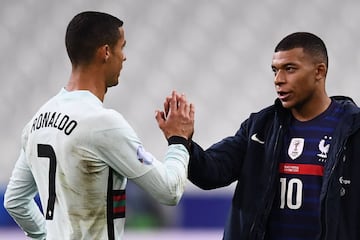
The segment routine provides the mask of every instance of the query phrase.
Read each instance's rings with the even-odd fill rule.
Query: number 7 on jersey
[[[49,188],[48,190],[49,194],[46,213],[46,219],[48,220],[53,220],[54,206],[56,196],[55,189],[55,185],[56,165],[56,157],[55,152],[52,146],[47,144],[38,144],[37,147],[38,153],[38,157],[44,157],[49,158],[50,163],[49,166]]]

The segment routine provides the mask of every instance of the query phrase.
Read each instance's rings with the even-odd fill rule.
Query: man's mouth
[[[290,94],[290,92],[278,91],[277,93],[278,97],[281,101],[285,101],[289,98]]]

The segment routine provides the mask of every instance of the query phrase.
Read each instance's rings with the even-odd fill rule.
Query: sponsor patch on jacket
[[[153,161],[154,158],[151,153],[147,152],[143,147],[143,146],[140,145],[137,150],[137,157],[140,162],[145,164],[147,165],[151,165]]]

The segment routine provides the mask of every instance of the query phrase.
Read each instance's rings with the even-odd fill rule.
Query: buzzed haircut
[[[311,33],[307,32],[296,32],[287,36],[281,40],[275,48],[275,52],[283,51],[287,51],[296,48],[303,48],[304,53],[308,54],[318,61],[324,63],[328,69],[328,56],[326,47],[324,42],[317,36]]]
[[[81,64],[88,64],[92,59],[96,51],[99,47],[108,44],[112,50],[113,49],[120,37],[119,28],[123,26],[123,21],[109,14],[100,12],[91,11],[87,11],[78,14],[70,21],[67,27],[65,38],[66,49],[71,62],[74,66]]]

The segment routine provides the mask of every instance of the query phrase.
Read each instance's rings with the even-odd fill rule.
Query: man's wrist
[[[190,154],[190,146],[191,142],[190,138],[189,140],[183,137],[179,136],[172,136],[167,139],[168,143],[168,145],[177,144],[181,144],[185,146],[185,147],[188,151]]]

